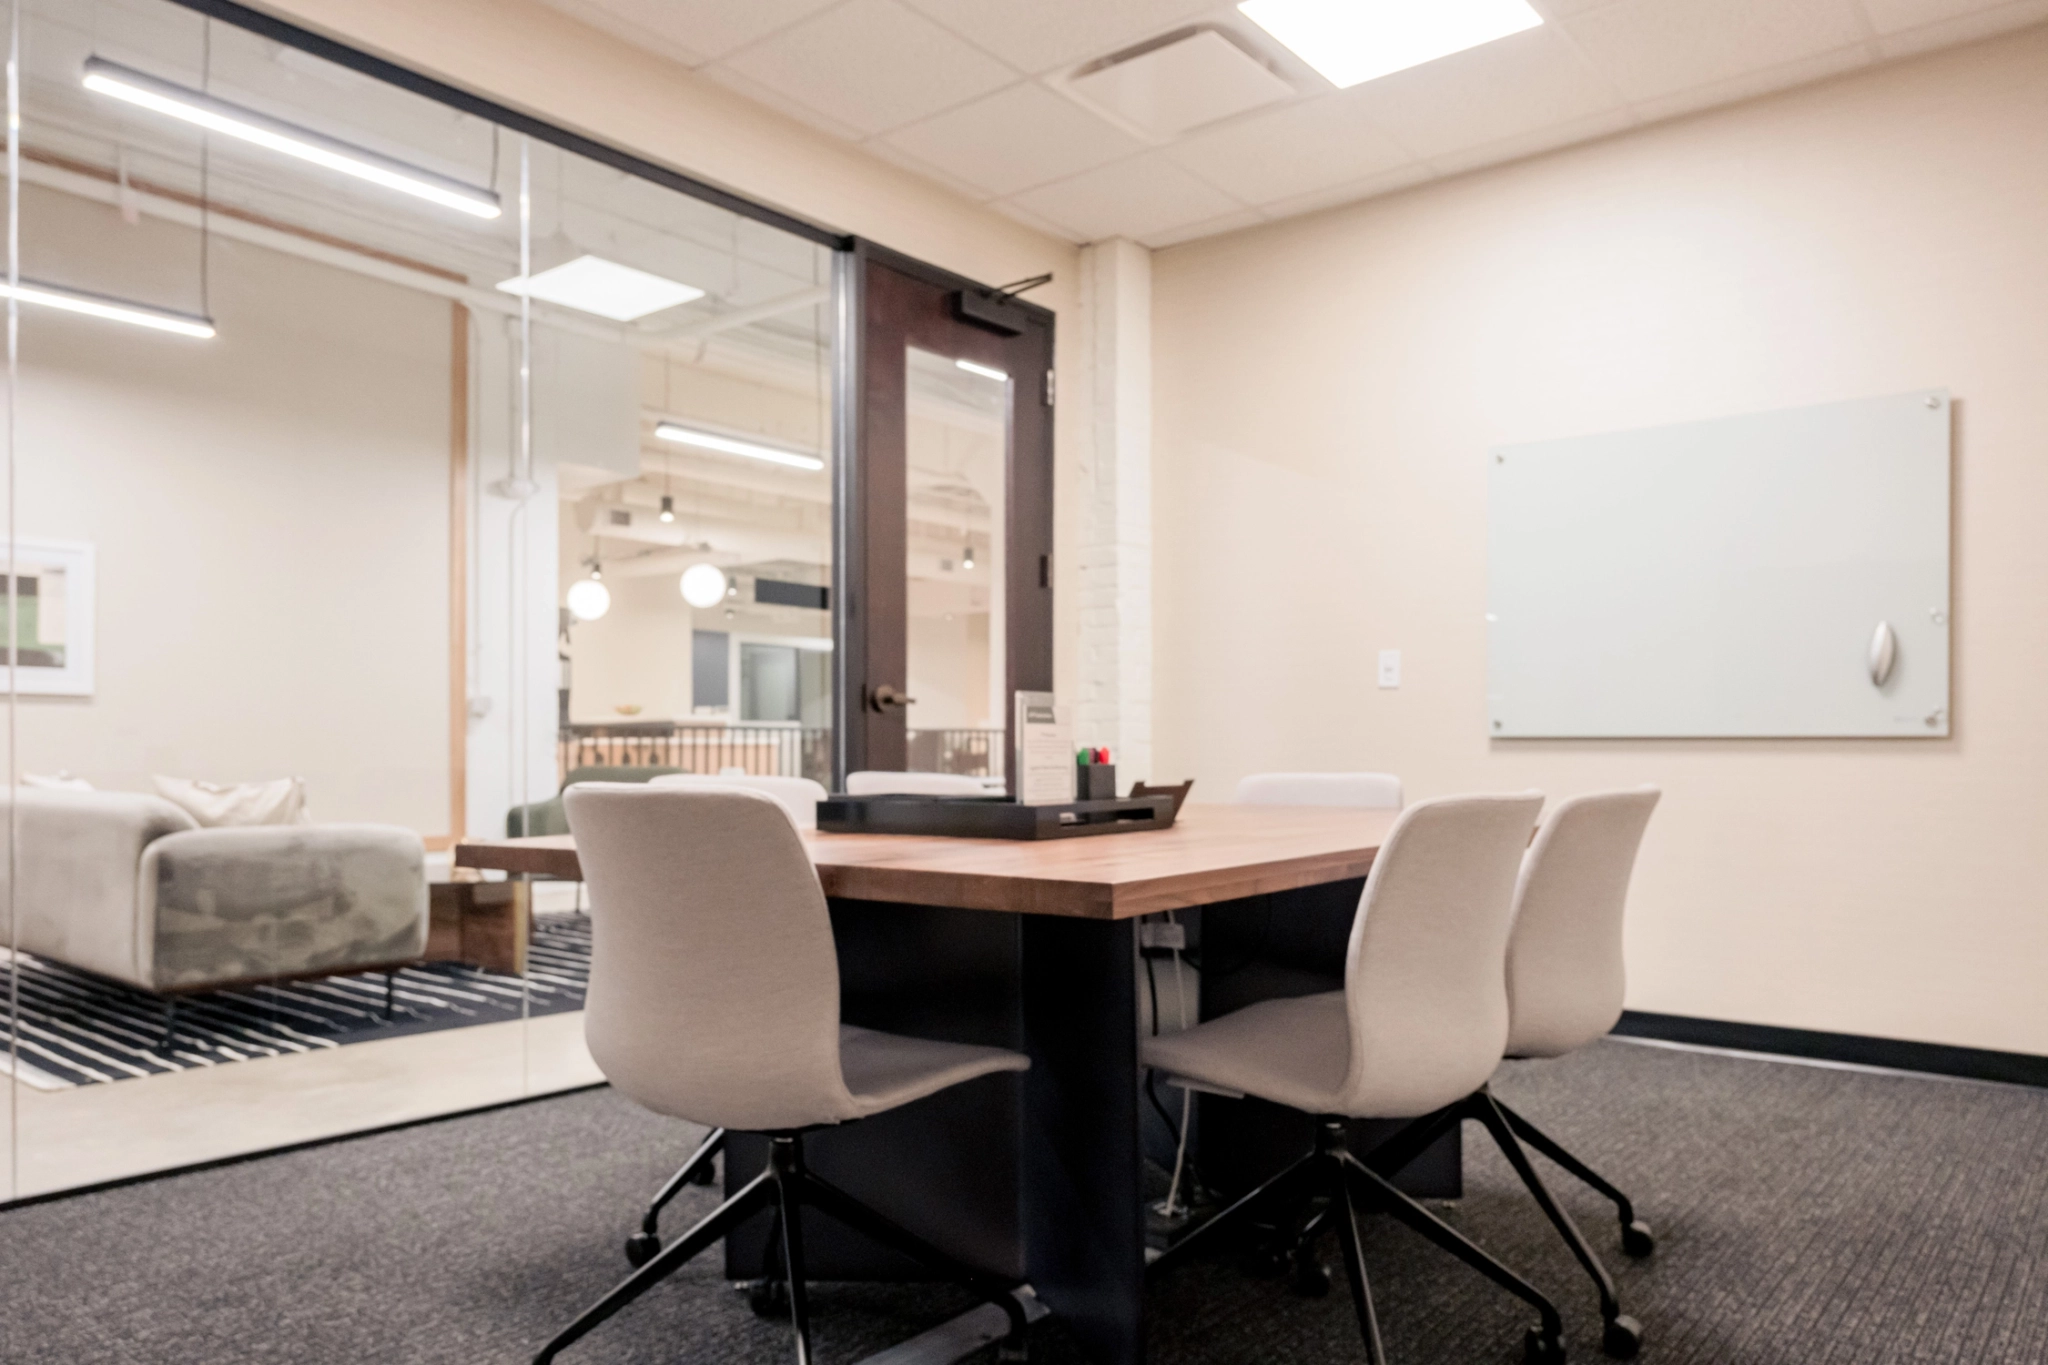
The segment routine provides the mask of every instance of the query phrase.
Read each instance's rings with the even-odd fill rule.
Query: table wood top
[[[1364,876],[1399,812],[1389,810],[1189,804],[1167,830],[1035,841],[806,832],[805,842],[827,896],[1009,912],[1118,919]],[[462,842],[454,851],[457,866],[581,879],[581,871],[571,835]]]

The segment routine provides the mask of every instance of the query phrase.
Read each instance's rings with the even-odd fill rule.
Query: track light
[[[663,523],[672,523],[675,519],[672,495],[664,494],[661,498],[658,520]]]
[[[85,88],[197,126],[484,219],[498,219],[502,211],[498,195],[444,176],[95,56],[85,63],[82,77]]]
[[[217,334],[212,319],[203,316],[160,309],[108,296],[22,280],[17,287],[0,282],[0,298],[13,298],[21,302],[200,339],[212,338]]]
[[[745,457],[811,471],[823,470],[824,462],[816,457],[762,444],[707,432],[665,421],[657,424],[654,433],[657,439],[692,447]]]
[[[974,551],[970,543],[963,551],[961,565],[963,569],[972,570],[975,566]]]

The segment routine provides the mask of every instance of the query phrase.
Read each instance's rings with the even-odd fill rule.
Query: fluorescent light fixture
[[[630,321],[704,296],[701,289],[598,257],[588,254],[528,277],[515,277],[499,283],[496,288],[507,293],[520,294],[618,321]]]
[[[15,287],[0,281],[0,298],[12,297],[22,302],[201,339],[215,337],[216,330],[211,318],[156,308],[104,295],[24,281]]]
[[[1238,9],[1340,89],[1346,88],[1540,26],[1544,20],[1525,0],[1243,0]]]
[[[498,195],[183,86],[95,57],[85,62],[83,80],[85,88],[194,125],[484,219],[494,219],[502,215]]]
[[[1007,382],[1010,376],[1004,371],[962,359],[956,359],[954,363],[957,368],[968,373],[1000,382]]]
[[[654,433],[658,439],[696,448],[741,456],[811,471],[823,470],[824,462],[817,457],[694,429],[671,422],[659,422]]]

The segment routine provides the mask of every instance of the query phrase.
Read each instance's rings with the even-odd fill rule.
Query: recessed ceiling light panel
[[[522,295],[618,321],[631,321],[705,296],[701,289],[588,254],[533,275],[510,278],[496,285],[500,291]]]
[[[1346,88],[1540,26],[1544,20],[1525,0],[1243,0],[1238,9],[1340,89]]]

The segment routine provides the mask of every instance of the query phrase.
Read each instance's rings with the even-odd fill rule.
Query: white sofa
[[[153,992],[180,993],[244,981],[322,975],[396,966],[422,956],[430,917],[422,840],[409,829],[363,823],[202,828],[182,808],[153,794],[26,788],[13,789],[19,813],[15,900],[20,950]],[[0,893],[6,889],[7,869],[0,858]]]

